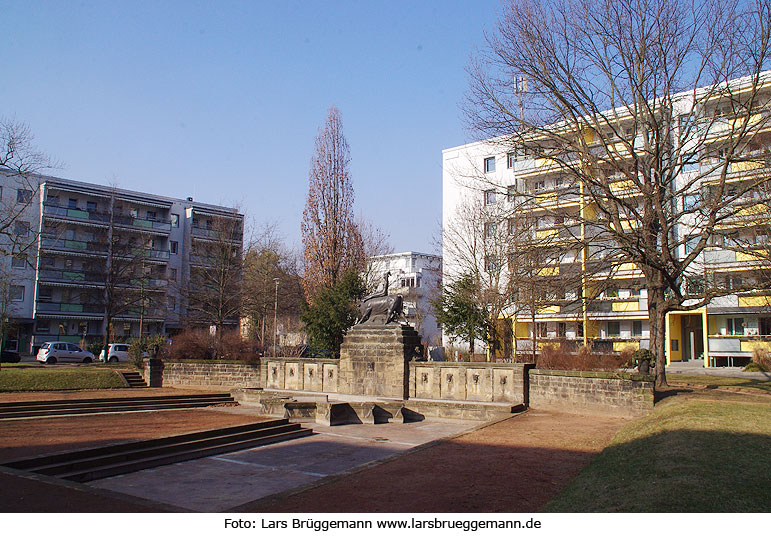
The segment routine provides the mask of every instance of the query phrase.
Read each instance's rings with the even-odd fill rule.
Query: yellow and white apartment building
[[[507,354],[531,350],[532,331],[537,332],[539,347],[547,343],[566,342],[578,345],[591,343],[595,351],[620,351],[626,348],[648,347],[650,335],[645,284],[642,273],[634,264],[619,262],[611,271],[590,274],[587,269],[600,254],[602,246],[580,247],[589,234],[595,209],[581,184],[551,160],[534,157],[503,138],[472,143],[443,150],[443,229],[469,199],[478,199],[483,206],[497,205],[500,216],[514,213],[516,194],[529,193],[529,205],[516,204],[517,212],[526,212],[534,223],[533,238],[555,250],[556,255],[538,273],[556,283],[569,273],[572,281],[552,302],[538,308],[534,328],[530,314],[504,315],[504,349]],[[740,206],[731,218],[719,225],[702,254],[693,262],[694,274],[709,275],[710,282],[725,289],[725,294],[700,308],[669,313],[666,325],[667,361],[702,361],[705,367],[744,365],[757,347],[771,349],[771,296],[758,268],[768,262],[769,228],[771,221],[767,194],[746,187],[771,176],[771,123],[757,131],[742,153],[741,161],[729,164],[726,183],[728,193],[744,193],[730,203]],[[703,145],[689,149],[690,158],[675,183],[685,186],[696,177],[702,176],[676,203],[686,209],[696,206],[718,176],[704,173],[721,157],[710,145],[710,140],[721,141],[720,126],[737,120],[717,99],[696,109],[711,117],[715,137],[706,137]],[[697,224],[685,216],[676,228],[679,257],[685,257],[692,240],[700,231]],[[610,176],[610,188],[616,196],[641,197],[630,183]],[[452,256],[443,252],[445,283],[456,273]],[[761,93],[771,97],[771,74],[765,72],[767,82]],[[621,124],[616,126],[615,133],[632,133]],[[766,116],[768,109],[763,108],[751,122]],[[593,134],[588,130],[583,137],[591,143]],[[491,229],[506,230],[505,223]],[[621,225],[634,226],[629,220]]]

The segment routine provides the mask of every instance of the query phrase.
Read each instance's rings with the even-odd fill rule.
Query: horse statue
[[[388,271],[385,275],[385,284],[383,292],[377,292],[366,297],[362,300],[359,306],[359,317],[356,322],[357,325],[362,324],[382,324],[397,323],[401,321],[405,321],[403,310],[403,297],[400,295],[388,295],[388,279],[391,274]]]

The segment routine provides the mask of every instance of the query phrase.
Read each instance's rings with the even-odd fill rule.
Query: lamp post
[[[274,320],[273,343],[273,357],[276,357],[276,353],[277,323],[277,299],[278,287],[280,279],[278,278],[274,278],[275,286],[275,292],[274,315]]]

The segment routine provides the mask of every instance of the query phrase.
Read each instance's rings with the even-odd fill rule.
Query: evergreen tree
[[[441,295],[432,302],[437,323],[441,324],[444,333],[453,337],[461,339],[469,343],[469,353],[473,355],[475,340],[479,338],[486,339],[491,330],[485,308],[481,306],[476,295],[478,288],[471,275],[465,274],[453,283],[444,288]]]

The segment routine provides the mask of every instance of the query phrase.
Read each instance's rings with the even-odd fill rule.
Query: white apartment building
[[[768,255],[771,214],[768,193],[760,189],[771,176],[771,126],[765,123],[771,100],[771,72],[762,75],[757,110],[738,112],[719,96],[693,106],[701,92],[689,92],[676,96],[672,134],[682,146],[680,172],[672,185],[673,192],[682,193],[673,202],[679,215],[673,227],[674,256],[685,259],[701,232],[698,212],[688,213],[712,195],[715,184],[725,185],[725,208],[731,213],[714,232],[703,252],[690,264],[684,287],[697,296],[700,285],[726,289],[726,293],[698,309],[669,312],[666,323],[667,361],[700,360],[707,366],[746,364],[755,349],[771,349],[771,299],[768,284],[757,276]],[[592,238],[592,220],[601,218],[581,182],[545,154],[536,154],[503,138],[476,142],[443,150],[443,228],[446,232],[463,207],[481,206],[489,217],[484,229],[484,238],[504,237],[515,219],[527,214],[533,223],[532,240],[555,252],[538,272],[542,279],[557,283],[568,275],[582,275],[577,288],[567,287],[555,294],[552,301],[537,308],[534,325],[530,314],[503,313],[503,348],[507,356],[527,348],[535,331],[541,345],[566,341],[578,345],[592,342],[596,350],[612,352],[649,345],[648,295],[641,270],[633,263],[620,263],[606,272],[589,276],[586,267],[602,257],[603,245]],[[634,125],[622,114],[604,114],[614,120],[599,142],[595,126],[581,133],[589,146],[598,145],[597,153],[614,152],[614,159],[630,159],[623,148],[641,144]],[[643,200],[631,181],[616,175],[603,178],[611,195],[627,201]],[[761,125],[738,143],[738,155],[726,157],[721,148],[736,125],[746,119],[749,126]],[[446,248],[443,254],[445,282],[451,282],[459,273],[460,264]],[[732,100],[741,95],[745,80],[731,81]],[[694,145],[684,126],[691,126],[700,145]],[[621,222],[624,227],[638,226],[632,217]]]
[[[404,299],[404,310],[407,320],[420,334],[423,343],[429,346],[441,345],[441,333],[429,301],[441,292],[441,272],[442,260],[439,256],[411,251],[373,256],[368,259],[368,273],[377,286],[381,288],[383,275],[390,271],[389,284],[389,294],[401,294]]]
[[[93,342],[100,339],[104,328],[107,297],[106,288],[112,290],[114,297],[125,299],[120,307],[113,310],[111,336],[115,339],[154,333],[173,333],[188,323],[186,290],[192,274],[207,263],[204,253],[208,245],[219,240],[214,229],[219,220],[233,221],[235,234],[229,241],[241,252],[244,217],[234,209],[197,202],[191,198],[178,199],[47,176],[35,176],[24,180],[0,172],[0,219],[14,219],[14,234],[3,236],[6,250],[18,254],[3,257],[3,273],[9,292],[5,313],[13,323],[5,347],[28,354],[45,341]],[[108,277],[108,259],[114,277]]]

